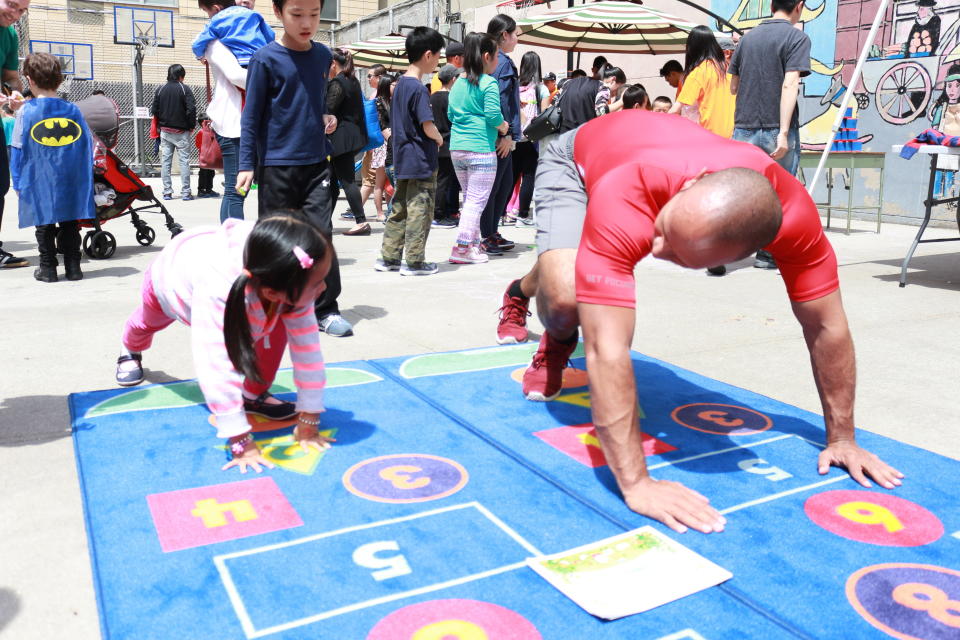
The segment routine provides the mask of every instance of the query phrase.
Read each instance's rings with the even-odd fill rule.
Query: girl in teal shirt
[[[480,247],[480,217],[489,199],[496,175],[497,159],[495,148],[498,133],[506,135],[509,125],[502,117],[498,82],[490,75],[496,68],[498,49],[496,41],[486,33],[469,33],[464,40],[466,79],[455,83],[449,95],[448,117],[451,123],[450,151],[452,163],[464,194],[464,199],[458,231],[457,244],[453,247],[449,261],[458,264],[486,263],[489,259]]]

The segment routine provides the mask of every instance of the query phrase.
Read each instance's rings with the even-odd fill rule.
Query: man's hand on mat
[[[819,456],[818,463],[819,474],[824,475],[829,471],[830,466],[845,467],[852,478],[864,487],[872,487],[871,483],[866,477],[869,476],[880,485],[888,489],[892,489],[902,484],[901,480],[905,475],[887,464],[874,454],[849,441],[843,441],[830,444]]]
[[[704,533],[719,532],[723,531],[726,520],[717,510],[710,506],[708,499],[702,495],[676,482],[655,479],[648,476],[623,492],[627,504],[633,511],[661,522],[679,533],[685,533],[689,527]]]
[[[261,465],[272,469],[276,466],[264,457],[259,449],[256,445],[249,445],[239,457],[235,456],[232,460],[222,467],[222,470],[227,470],[235,466],[239,466],[241,473],[247,473],[248,467],[253,468],[257,473],[261,473],[262,469]]]
[[[336,442],[335,438],[321,435],[317,429],[298,424],[294,431],[294,435],[304,452],[309,452],[311,447],[321,452],[331,447],[331,443]]]

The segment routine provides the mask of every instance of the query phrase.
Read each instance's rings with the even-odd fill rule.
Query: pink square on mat
[[[565,426],[532,433],[537,437],[558,450],[581,463],[592,468],[606,466],[606,461],[600,446],[593,423]],[[642,443],[645,456],[655,455],[675,450],[674,446],[646,434],[642,434]]]
[[[147,500],[162,550],[170,552],[301,526],[303,522],[271,477],[262,477],[236,482],[148,495]]]

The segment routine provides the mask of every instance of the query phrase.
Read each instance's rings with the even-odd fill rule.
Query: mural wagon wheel
[[[891,124],[902,125],[911,122],[924,112],[932,92],[932,84],[930,76],[924,67],[914,62],[905,62],[893,66],[883,74],[878,82],[875,98],[877,108],[882,118]]]
[[[870,102],[869,96],[865,93],[856,93],[855,96],[858,108],[858,110],[864,110],[869,106]]]

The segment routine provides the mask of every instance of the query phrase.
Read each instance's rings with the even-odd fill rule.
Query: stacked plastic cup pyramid
[[[863,150],[862,143],[858,141],[859,137],[857,130],[857,117],[853,107],[848,107],[845,113],[840,126],[834,139],[831,146],[831,152],[855,152]]]

